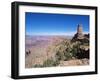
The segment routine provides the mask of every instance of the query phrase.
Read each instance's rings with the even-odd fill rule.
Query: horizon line
[[[70,32],[68,33],[27,33],[24,35],[58,35],[56,36],[60,35],[73,36],[77,33],[75,32]],[[89,34],[89,32],[83,32],[83,34]]]

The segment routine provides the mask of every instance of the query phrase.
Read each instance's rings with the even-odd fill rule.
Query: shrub
[[[65,60],[65,57],[63,52],[60,52],[58,51],[55,56],[56,60],[60,61],[61,60]]]
[[[70,42],[66,40],[65,40],[59,44],[58,47],[59,47],[57,51],[55,56],[56,60],[60,60],[58,61],[62,60],[65,61],[63,60],[68,60],[72,59],[73,55],[71,52],[72,48]]]
[[[59,61],[56,60],[55,62],[53,59],[47,59],[45,62],[44,60],[43,67],[47,67],[56,66],[59,64]]]
[[[39,67],[43,67],[43,65],[37,64],[36,64],[32,67],[36,67],[34,68]]]
[[[71,52],[73,56],[73,57],[78,58],[78,55],[82,54],[81,47],[80,49],[81,43],[80,42],[78,43],[72,46],[74,47],[72,48]]]

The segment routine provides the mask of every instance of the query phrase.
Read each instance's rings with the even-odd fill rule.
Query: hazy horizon
[[[49,34],[45,33],[39,34],[40,33],[36,34],[26,34],[26,36],[73,36],[77,33],[75,32],[76,33],[71,34],[73,33],[69,34],[71,33],[66,34],[68,33],[64,33],[54,34],[55,33]],[[83,34],[89,34],[89,32],[83,32]]]

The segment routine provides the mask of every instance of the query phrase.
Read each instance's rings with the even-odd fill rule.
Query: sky
[[[83,33],[89,33],[89,16],[87,15],[80,15],[66,14],[62,14],[46,13],[40,13],[26,12],[25,15],[25,21],[26,35],[71,35],[75,34],[77,30],[77,26],[78,24],[82,24],[83,29]]]

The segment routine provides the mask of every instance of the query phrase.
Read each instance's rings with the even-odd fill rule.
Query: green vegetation
[[[37,64],[33,66],[36,67],[47,67],[58,66],[60,63],[60,61],[67,61],[73,59],[77,59],[79,56],[80,54],[82,58],[83,57],[82,54],[86,53],[86,51],[80,48],[83,46],[84,49],[84,46],[89,46],[89,42],[84,40],[80,41],[72,42],[69,40],[65,40],[67,39],[64,40],[57,45],[53,46],[54,47],[49,48],[49,53],[51,49],[52,50],[53,50],[54,53],[55,51],[55,57],[54,58],[50,58],[44,61],[42,65]]]
[[[72,51],[72,48],[73,50],[71,43],[70,45],[70,41],[65,40],[58,45],[60,47],[55,51],[57,51],[56,54],[56,56],[55,56],[57,60],[60,60],[58,61],[63,60],[64,61],[65,60],[69,60],[73,58],[73,55],[71,51]]]
[[[37,64],[36,64],[32,67],[43,67],[43,65]]]
[[[56,60],[55,62],[53,59],[48,59],[44,61],[43,65],[37,64],[32,67],[50,67],[59,65],[59,61]]]
[[[44,60],[43,67],[47,67],[56,66],[59,64],[59,61],[56,60],[55,62],[53,59],[47,59],[45,62]]]

